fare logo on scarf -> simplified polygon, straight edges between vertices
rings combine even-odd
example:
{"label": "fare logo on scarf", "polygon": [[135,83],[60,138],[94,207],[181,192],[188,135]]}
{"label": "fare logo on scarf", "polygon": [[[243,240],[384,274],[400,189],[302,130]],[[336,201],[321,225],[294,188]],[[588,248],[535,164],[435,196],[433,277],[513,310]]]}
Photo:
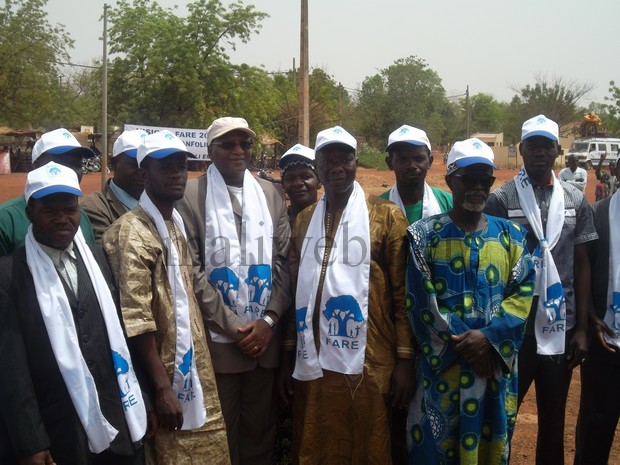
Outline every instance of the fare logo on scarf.
{"label": "fare logo on scarf", "polygon": [[[335,349],[349,351],[356,351],[360,350],[361,346],[359,339],[360,335],[360,331],[365,320],[358,302],[349,294],[330,298],[321,312],[324,321],[322,326],[326,325],[326,332],[321,331],[324,345],[329,346]],[[297,330],[300,335],[300,347],[298,347],[298,356],[308,360],[308,353],[306,349],[306,331],[308,327],[306,320],[307,312],[307,306],[296,310],[296,326]]]}
{"label": "fare logo on scarf", "polygon": [[[248,275],[245,281],[248,287],[248,301],[245,307],[244,313],[250,313],[262,317],[264,314],[266,306],[270,299],[272,287],[271,272],[271,266],[266,264],[259,264],[248,266]],[[236,313],[236,307],[239,289],[239,277],[235,274],[233,270],[227,267],[214,268],[209,276],[209,280],[215,284],[218,290],[222,295],[224,301],[228,307]]]}
{"label": "fare logo on scarf", "polygon": [[132,391],[132,387],[129,376],[130,369],[129,364],[118,352],[112,350],[112,358],[115,372],[117,377],[120,396],[123,408],[126,411],[139,403],[139,401],[136,397],[136,393]]}
{"label": "fare logo on scarf", "polygon": [[566,330],[565,326],[566,314],[565,297],[561,283],[556,283],[547,288],[546,298],[543,303],[547,317],[547,325],[542,325],[542,330],[543,334],[558,332],[563,332]]}
{"label": "fare logo on scarf", "polygon": [[612,302],[609,307],[613,315],[611,326],[611,329],[615,332],[616,337],[620,336],[620,292],[613,292]]}
{"label": "fare logo on scarf", "polygon": [[193,357],[193,348],[190,348],[183,357],[183,362],[178,366],[178,370],[183,377],[183,385],[182,392],[177,392],[177,396],[179,401],[183,403],[191,402],[196,396],[193,385],[191,374],[192,361]]}

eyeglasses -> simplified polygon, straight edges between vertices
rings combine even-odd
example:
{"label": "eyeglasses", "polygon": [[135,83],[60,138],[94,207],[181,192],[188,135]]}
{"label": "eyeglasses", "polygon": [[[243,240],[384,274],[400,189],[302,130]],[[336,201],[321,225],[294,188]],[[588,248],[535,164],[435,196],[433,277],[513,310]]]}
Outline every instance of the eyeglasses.
{"label": "eyeglasses", "polygon": [[459,178],[464,185],[468,188],[475,187],[479,185],[488,190],[494,183],[496,179],[494,176],[486,175],[480,175],[482,176],[467,174],[459,175],[451,175],[455,178]]}
{"label": "eyeglasses", "polygon": [[223,150],[233,150],[237,145],[243,150],[250,150],[253,146],[253,141],[239,141],[241,142],[233,141],[227,141],[223,142],[212,142],[211,145],[221,146]]}

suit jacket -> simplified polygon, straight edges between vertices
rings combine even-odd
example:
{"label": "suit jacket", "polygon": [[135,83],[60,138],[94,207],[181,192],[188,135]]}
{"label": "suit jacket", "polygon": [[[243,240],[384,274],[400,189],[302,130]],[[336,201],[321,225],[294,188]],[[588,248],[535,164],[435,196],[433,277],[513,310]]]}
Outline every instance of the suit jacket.
{"label": "suit jacket", "polygon": [[97,244],[102,244],[102,237],[104,233],[109,227],[113,223],[122,215],[127,211],[124,206],[109,187],[110,181],[109,179],[102,190],[93,193],[87,196],[82,200],[81,205],[82,210],[87,214],[91,222]]}
{"label": "suit jacket", "polygon": [[[92,462],[93,455],[89,450],[87,437],[78,416],[55,358],[39,306],[33,279],[26,260],[25,248],[21,247],[9,256],[0,258],[0,286],[7,294],[6,304],[0,310],[5,321],[0,328],[0,369],[5,377],[0,386],[0,407],[16,456],[21,457],[49,448],[57,464],[87,464]],[[97,386],[101,408],[106,418],[119,432],[109,448],[112,453],[131,456],[134,452],[120,399],[105,324],[93,287],[80,255],[77,251],[78,297],[64,285],[74,318],[81,351]],[[93,247],[93,252],[109,285],[114,286],[102,249]]]}
{"label": "suit jacket", "polygon": [[[184,198],[175,206],[183,217],[188,238],[188,243],[194,265],[195,291],[207,328],[224,334],[239,340],[237,329],[245,324],[223,301],[220,294],[209,281],[204,269],[205,227],[205,207],[207,188],[207,175],[188,181]],[[264,193],[274,227],[272,262],[272,294],[265,310],[272,310],[280,317],[285,313],[291,301],[290,289],[290,280],[287,264],[287,257],[290,245],[290,228],[286,207],[280,192],[268,181],[257,179]],[[266,368],[278,367],[279,360],[280,330],[278,328],[265,353],[257,359],[251,358],[242,353],[234,343],[214,343],[208,335],[208,340],[215,373],[235,373],[249,371],[259,365]],[[238,232],[241,227],[242,211],[234,201],[233,206]]]}

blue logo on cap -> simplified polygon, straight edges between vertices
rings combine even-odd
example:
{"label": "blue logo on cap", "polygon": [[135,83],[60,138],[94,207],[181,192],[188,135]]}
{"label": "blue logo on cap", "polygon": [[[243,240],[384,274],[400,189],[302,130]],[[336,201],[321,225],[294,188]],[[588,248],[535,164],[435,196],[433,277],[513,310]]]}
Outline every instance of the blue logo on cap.
{"label": "blue logo on cap", "polygon": [[337,127],[338,128],[334,128],[333,131],[334,134],[340,134],[342,133],[342,129]]}
{"label": "blue logo on cap", "polygon": [[472,145],[475,149],[480,150],[482,148],[482,144],[480,142],[476,141],[475,140],[472,144]]}
{"label": "blue logo on cap", "polygon": [[62,134],[64,138],[70,139],[72,138],[71,134],[67,131],[64,131]]}
{"label": "blue logo on cap", "polygon": [[168,133],[166,133],[165,135],[165,139],[166,138],[170,140],[173,140],[174,138],[172,134]]}
{"label": "blue logo on cap", "polygon": [[539,123],[541,123],[541,124],[546,122],[546,118],[543,116],[542,116],[537,119],[538,124]]}
{"label": "blue logo on cap", "polygon": [[301,146],[297,145],[293,147],[292,150],[295,151],[299,151],[301,150]]}
{"label": "blue logo on cap", "polygon": [[48,169],[48,174],[51,176],[57,176],[61,174],[61,170],[57,167],[53,166]]}
{"label": "blue logo on cap", "polygon": [[407,127],[403,127],[402,129],[401,127],[400,134],[404,134],[410,131],[409,130]]}

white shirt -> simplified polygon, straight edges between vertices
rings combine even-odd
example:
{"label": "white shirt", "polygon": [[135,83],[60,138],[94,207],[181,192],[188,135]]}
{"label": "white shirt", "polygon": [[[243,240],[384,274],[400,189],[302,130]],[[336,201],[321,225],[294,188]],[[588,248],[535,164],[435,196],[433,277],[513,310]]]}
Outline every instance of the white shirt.
{"label": "white shirt", "polygon": [[561,170],[558,176],[559,179],[568,183],[579,189],[580,191],[584,192],[586,187],[587,179],[587,173],[585,169],[577,167],[574,173],[570,168],[566,167]]}

